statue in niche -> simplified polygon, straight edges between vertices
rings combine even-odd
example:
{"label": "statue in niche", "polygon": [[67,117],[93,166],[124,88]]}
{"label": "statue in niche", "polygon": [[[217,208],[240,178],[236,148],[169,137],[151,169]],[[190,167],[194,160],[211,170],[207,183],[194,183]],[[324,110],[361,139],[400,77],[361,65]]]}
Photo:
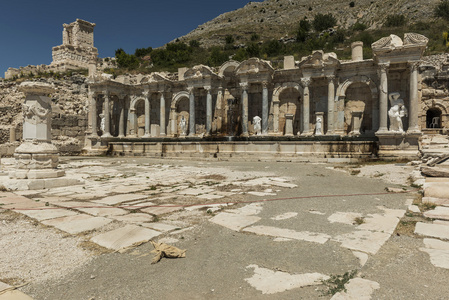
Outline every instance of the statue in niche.
{"label": "statue in niche", "polygon": [[261,135],[261,118],[259,116],[255,116],[253,119],[253,121],[254,131],[256,135]]}
{"label": "statue in niche", "polygon": [[100,123],[100,129],[103,135],[105,132],[105,117],[103,113],[102,113],[99,115],[101,120]]}
{"label": "statue in niche", "polygon": [[186,134],[187,129],[186,124],[186,120],[184,116],[182,116],[180,122],[180,126],[181,136],[185,136]]}
{"label": "statue in niche", "polygon": [[315,134],[316,136],[321,135],[322,135],[322,119],[319,117],[316,118]]}
{"label": "statue in niche", "polygon": [[400,99],[400,93],[396,92],[392,93],[390,93],[389,98],[391,107],[389,111],[388,110],[388,114],[390,121],[390,131],[395,132],[400,132],[400,133],[404,132],[403,127],[402,118],[407,116],[408,114],[407,110],[404,103],[403,99]]}

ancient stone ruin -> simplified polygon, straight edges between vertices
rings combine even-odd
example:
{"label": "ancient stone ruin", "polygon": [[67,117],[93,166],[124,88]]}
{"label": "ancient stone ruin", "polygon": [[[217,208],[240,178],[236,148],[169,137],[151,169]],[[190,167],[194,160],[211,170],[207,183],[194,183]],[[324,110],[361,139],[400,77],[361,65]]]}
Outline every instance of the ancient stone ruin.
{"label": "ancient stone ruin", "polygon": [[161,73],[114,79],[98,76],[92,77],[89,87],[89,115],[88,142],[85,149],[87,153],[110,151],[114,154],[167,155],[193,155],[198,152],[199,142],[203,154],[216,156],[249,155],[285,155],[290,156],[313,155],[325,157],[365,157],[375,153],[381,156],[415,157],[418,152],[418,140],[425,125],[425,116],[420,115],[420,92],[422,83],[418,73],[418,67],[429,39],[419,34],[407,33],[403,40],[395,35],[381,39],[373,44],[374,59],[363,60],[363,43],[357,42],[352,45],[352,61],[340,61],[335,54],[316,51],[296,63],[292,57],[285,57],[283,70],[274,70],[269,61],[253,58],[242,62],[228,61],[216,70],[204,65],[196,66],[190,69],[180,69],[177,78],[173,79]]}
{"label": "ancient stone ruin", "polygon": [[35,75],[46,72],[64,72],[70,70],[95,68],[97,64],[98,50],[94,46],[94,39],[93,32],[96,24],[79,19],[69,24],[63,24],[63,44],[52,48],[52,54],[53,62],[49,65],[30,66],[18,68],[9,68],[5,73],[5,79],[11,79],[15,77],[27,75],[31,74]]}

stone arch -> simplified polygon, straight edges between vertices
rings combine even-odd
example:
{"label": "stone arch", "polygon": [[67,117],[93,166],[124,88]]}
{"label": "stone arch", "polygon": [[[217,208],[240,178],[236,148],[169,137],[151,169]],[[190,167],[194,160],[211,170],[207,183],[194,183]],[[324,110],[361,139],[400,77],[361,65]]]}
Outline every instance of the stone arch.
{"label": "stone arch", "polygon": [[426,113],[426,128],[441,128],[442,118],[442,110],[437,107],[432,107],[428,109]]}
{"label": "stone arch", "polygon": [[234,72],[240,64],[239,62],[232,60],[226,62],[220,66],[218,74],[221,77],[223,77],[225,73],[228,69],[232,68],[233,73]]}
{"label": "stone arch", "polygon": [[[439,127],[430,127],[431,128],[445,128],[449,127],[449,109],[442,100],[438,99],[431,99],[423,101],[422,112],[421,111],[422,120],[421,125],[422,123],[422,128],[429,128],[430,124],[432,121],[429,117],[439,117],[438,123]],[[432,116],[432,114],[436,114]]]}
{"label": "stone arch", "polygon": [[[367,76],[362,75],[358,75],[347,79],[339,85],[336,92],[335,101],[340,102],[339,106],[342,107],[344,116],[344,122],[341,121],[336,124],[339,131],[344,131],[348,133],[353,131],[357,132],[361,129],[363,133],[374,132],[378,126],[378,88],[372,79]],[[346,108],[350,103],[346,103],[348,89],[354,84],[365,84],[369,91],[371,97],[363,100],[367,103],[363,104],[368,106],[363,108],[361,124],[360,123],[361,128],[352,128],[352,119],[351,114],[348,110],[354,111],[353,108]],[[366,102],[370,99],[370,103]]]}
{"label": "stone arch", "polygon": [[[299,99],[303,93],[303,88],[299,83],[293,82],[287,82],[279,86],[274,89],[272,99],[273,131],[278,134],[289,134],[287,135],[295,134],[300,131],[300,124],[299,120],[300,116],[300,101]],[[294,99],[283,99],[281,95],[292,89],[298,93],[298,97]],[[286,123],[286,114],[290,114],[293,115],[292,125],[288,128],[293,129],[293,132],[287,132]]]}
{"label": "stone arch", "polygon": [[185,99],[189,100],[189,93],[185,91],[182,91],[175,94],[172,99],[173,99],[171,103],[169,120],[171,125],[170,124],[171,135],[174,136],[181,136],[182,134],[182,129],[180,123],[181,118],[184,116],[187,128],[186,129],[186,134],[188,134],[188,128],[190,113],[187,108],[184,110],[180,112],[177,111],[178,106],[181,100]]}

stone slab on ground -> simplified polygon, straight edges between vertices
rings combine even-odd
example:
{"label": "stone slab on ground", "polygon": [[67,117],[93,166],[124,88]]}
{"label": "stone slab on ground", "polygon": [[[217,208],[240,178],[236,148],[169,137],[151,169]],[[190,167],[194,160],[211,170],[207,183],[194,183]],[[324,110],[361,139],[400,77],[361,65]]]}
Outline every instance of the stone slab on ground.
{"label": "stone slab on ground", "polygon": [[135,225],[127,225],[121,228],[97,235],[91,238],[91,241],[103,247],[117,251],[123,250],[132,246],[147,242],[153,238],[161,234],[162,233],[147,228],[143,228]]}
{"label": "stone slab on ground", "polygon": [[369,214],[367,218],[364,219],[364,223],[358,226],[357,225],[357,229],[362,230],[376,231],[380,232],[384,232],[392,234],[400,220],[398,217],[390,215],[370,214]]}
{"label": "stone slab on ground", "polygon": [[111,216],[111,218],[116,220],[128,223],[137,223],[139,224],[145,222],[152,222],[154,219],[154,217],[148,214],[140,213],[128,213],[130,214],[118,216],[120,215],[115,216]]}
{"label": "stone slab on ground", "polygon": [[95,216],[107,217],[114,216],[120,216],[125,215],[129,213],[129,211],[120,208],[112,207],[93,207],[89,208],[77,208],[77,210],[81,211],[88,214]]}
{"label": "stone slab on ground", "polygon": [[240,231],[241,229],[251,225],[259,221],[261,218],[256,216],[244,215],[230,213],[226,212],[222,212],[213,217],[214,218],[209,219],[209,221],[214,223],[225,227],[235,231]]}
{"label": "stone slab on ground", "polygon": [[383,244],[389,239],[390,235],[389,233],[370,231],[357,230],[351,233],[340,235],[334,238],[335,241],[341,242],[341,246],[352,250],[359,251],[371,254],[376,254]]}
{"label": "stone slab on ground", "polygon": [[422,167],[421,170],[422,173],[427,176],[434,177],[440,177],[449,178],[449,169],[445,168],[437,167]]}
{"label": "stone slab on ground", "polygon": [[78,213],[66,209],[58,208],[51,208],[45,207],[45,208],[33,210],[16,210],[16,212],[23,214],[38,221],[42,221],[47,220],[64,217],[73,216],[78,215]]}
{"label": "stone slab on ground", "polygon": [[75,215],[77,216],[72,216],[54,219],[43,221],[42,224],[54,227],[71,234],[77,234],[82,232],[94,230],[103,226],[111,222],[112,220],[106,218],[100,217],[94,217],[87,215]]}
{"label": "stone slab on ground", "polygon": [[0,292],[0,300],[32,300],[34,299],[20,291],[16,290],[11,290],[4,292]]}
{"label": "stone slab on ground", "polygon": [[363,215],[361,213],[349,212],[337,212],[328,217],[328,221],[331,223],[339,223],[351,225],[354,225],[356,221],[355,222],[356,218],[362,218]]}
{"label": "stone slab on ground", "polygon": [[139,225],[141,225],[145,227],[159,231],[164,232],[173,231],[171,230],[179,229],[179,227],[163,223],[143,223]]}
{"label": "stone slab on ground", "polygon": [[109,196],[99,200],[95,200],[91,202],[106,204],[109,205],[115,205],[124,202],[135,200],[145,199],[149,197],[147,195],[135,194],[121,194],[119,195]]}
{"label": "stone slab on ground", "polygon": [[449,220],[449,207],[437,206],[435,209],[424,212],[423,215],[428,218],[445,220]]}
{"label": "stone slab on ground", "polygon": [[429,239],[427,238],[423,240],[426,248],[420,248],[420,250],[429,254],[431,263],[435,266],[442,268],[449,269],[449,243],[445,242],[435,239]]}
{"label": "stone slab on ground", "polygon": [[306,231],[298,232],[293,230],[274,227],[268,226],[254,226],[243,229],[244,232],[248,232],[253,233],[258,235],[262,235],[274,237],[279,238],[285,238],[298,240],[318,243],[323,244],[328,241],[331,237],[328,235],[320,233],[315,233]]}
{"label": "stone slab on ground", "polygon": [[431,203],[437,205],[445,206],[449,206],[449,199],[440,198],[428,197],[423,197],[422,200],[423,203]]}
{"label": "stone slab on ground", "polygon": [[168,204],[165,204],[157,206],[141,209],[141,211],[147,213],[155,215],[161,215],[173,212],[178,211],[183,209],[183,207],[175,205]]}
{"label": "stone slab on ground", "polygon": [[329,278],[328,276],[318,273],[294,274],[290,274],[286,272],[269,270],[271,269],[262,268],[256,265],[251,265],[246,268],[254,268],[254,276],[245,279],[251,286],[265,294],[274,294],[297,288],[308,286],[321,284],[321,281]]}
{"label": "stone slab on ground", "polygon": [[428,182],[426,179],[426,183],[424,185],[424,195],[425,197],[444,198],[448,199],[449,197],[449,178],[444,182]]}
{"label": "stone slab on ground", "polygon": [[415,234],[431,237],[443,239],[449,239],[449,228],[447,225],[435,224],[424,223],[422,222],[417,222],[415,228]]}
{"label": "stone slab on ground", "polygon": [[36,208],[45,207],[45,203],[40,201],[35,201],[25,197],[24,196],[16,195],[13,193],[2,193],[0,199],[0,203],[2,204],[1,208],[8,209],[17,209]]}

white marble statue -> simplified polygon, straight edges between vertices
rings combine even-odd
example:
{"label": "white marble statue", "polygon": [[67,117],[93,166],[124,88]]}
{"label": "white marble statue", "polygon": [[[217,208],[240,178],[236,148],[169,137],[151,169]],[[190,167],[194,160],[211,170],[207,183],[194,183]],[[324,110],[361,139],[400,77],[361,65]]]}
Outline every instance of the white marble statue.
{"label": "white marble statue", "polygon": [[105,118],[104,114],[101,114],[99,115],[101,120],[100,123],[100,129],[103,135],[105,132]]}
{"label": "white marble statue", "polygon": [[253,121],[254,131],[256,135],[261,135],[261,118],[259,116],[255,116],[253,119]]}
{"label": "white marble statue", "polygon": [[185,136],[187,131],[186,122],[186,120],[184,116],[182,116],[180,122],[180,124],[181,136]]}
{"label": "white marble statue", "polygon": [[392,93],[391,92],[389,96],[391,108],[388,112],[388,114],[390,121],[390,131],[395,132],[404,132],[403,127],[402,118],[407,116],[408,114],[407,110],[404,103],[403,99],[400,99],[400,93],[396,92]]}
{"label": "white marble statue", "polygon": [[318,136],[323,134],[322,129],[322,119],[319,117],[316,118],[315,135]]}

